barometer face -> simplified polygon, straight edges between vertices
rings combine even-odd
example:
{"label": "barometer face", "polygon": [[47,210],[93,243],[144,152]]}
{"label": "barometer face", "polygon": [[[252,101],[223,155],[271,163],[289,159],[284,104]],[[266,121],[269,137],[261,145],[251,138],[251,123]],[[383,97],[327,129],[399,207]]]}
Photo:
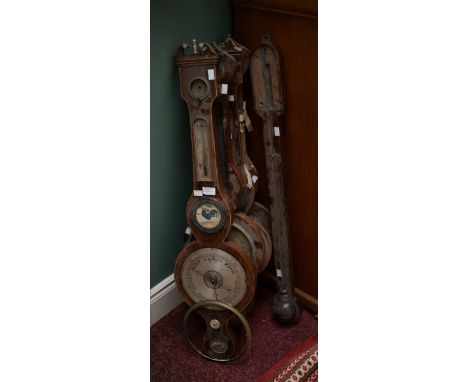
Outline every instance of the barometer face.
{"label": "barometer face", "polygon": [[[185,291],[191,300],[195,303],[208,300],[214,300],[235,306],[242,300],[245,295],[247,285],[246,274],[238,260],[228,253],[218,248],[201,248],[190,254],[185,261],[182,267],[181,274],[182,284]],[[216,309],[215,305],[212,309]]]}
{"label": "barometer face", "polygon": [[223,229],[226,222],[226,214],[222,204],[215,199],[205,198],[196,201],[193,205],[191,213],[192,220],[196,227],[203,232],[208,233],[213,233],[218,232]]}
{"label": "barometer face", "polygon": [[204,80],[200,78],[195,78],[197,79],[192,80],[189,85],[189,93],[193,99],[201,100],[204,99],[208,94],[208,89],[209,91],[208,85],[205,80]]}
{"label": "barometer face", "polygon": [[196,210],[195,214],[197,222],[205,229],[212,229],[217,227],[220,225],[222,218],[221,212],[219,210],[216,206],[210,203],[202,203]]}

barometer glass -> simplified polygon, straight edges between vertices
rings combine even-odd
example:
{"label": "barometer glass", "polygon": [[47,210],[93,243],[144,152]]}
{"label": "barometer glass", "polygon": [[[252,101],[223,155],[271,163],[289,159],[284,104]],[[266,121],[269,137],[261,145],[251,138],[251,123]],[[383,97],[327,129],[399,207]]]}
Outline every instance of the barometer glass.
{"label": "barometer glass", "polygon": [[194,161],[196,169],[196,181],[213,181],[212,162],[210,158],[211,150],[209,128],[205,119],[197,118],[194,122],[193,126],[194,152],[195,156]]}
{"label": "barometer glass", "polygon": [[195,303],[207,300],[213,300],[236,306],[242,299],[246,292],[246,274],[240,263],[232,256],[228,253],[218,248],[202,248],[191,253],[183,264],[181,272],[182,283],[185,290],[191,300]]}

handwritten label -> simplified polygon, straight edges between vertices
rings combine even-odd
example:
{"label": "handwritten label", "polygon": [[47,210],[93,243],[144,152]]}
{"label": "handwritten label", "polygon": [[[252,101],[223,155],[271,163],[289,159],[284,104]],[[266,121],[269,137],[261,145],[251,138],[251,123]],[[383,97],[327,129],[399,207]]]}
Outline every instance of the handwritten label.
{"label": "handwritten label", "polygon": [[229,96],[228,100],[231,101],[235,101],[235,96],[233,95],[229,95]]}
{"label": "handwritten label", "polygon": [[276,269],[276,271],[277,277],[282,278],[283,276],[282,275],[282,271],[280,269]]}
{"label": "handwritten label", "polygon": [[191,235],[192,231],[191,231],[190,227],[187,227],[185,231],[186,236],[187,235]]}
{"label": "handwritten label", "polygon": [[194,197],[195,196],[203,196],[203,191],[201,190],[193,190]]}
{"label": "handwritten label", "polygon": [[216,188],[214,187],[202,187],[202,191],[204,195],[208,195],[212,196],[216,195]]}
{"label": "handwritten label", "polygon": [[208,69],[208,79],[210,80],[214,80],[215,78],[215,74],[214,69]]}
{"label": "handwritten label", "polygon": [[280,135],[280,128],[277,126],[275,126],[274,129],[274,135],[279,137]]}
{"label": "handwritten label", "polygon": [[252,179],[253,183],[256,183],[257,179],[258,181],[258,176],[254,175],[253,174]]}
{"label": "handwritten label", "polygon": [[228,94],[228,84],[224,84],[224,82],[221,86],[221,94]]}

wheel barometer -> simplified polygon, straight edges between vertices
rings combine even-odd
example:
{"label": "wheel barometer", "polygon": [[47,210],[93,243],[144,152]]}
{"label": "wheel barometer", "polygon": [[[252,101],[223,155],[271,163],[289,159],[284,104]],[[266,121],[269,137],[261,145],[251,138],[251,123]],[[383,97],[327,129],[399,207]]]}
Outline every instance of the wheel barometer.
{"label": "wheel barometer", "polygon": [[[217,361],[229,361],[240,357],[249,347],[251,339],[250,328],[244,314],[252,303],[256,287],[257,274],[265,268],[271,256],[271,246],[269,220],[249,214],[245,206],[253,204],[253,197],[249,194],[247,200],[243,195],[245,183],[240,176],[233,152],[239,150],[237,140],[232,141],[231,134],[238,124],[228,114],[237,109],[228,107],[229,89],[236,77],[236,93],[239,82],[238,73],[241,67],[237,58],[225,52],[214,44],[207,43],[199,44],[194,40],[191,47],[184,43],[178,50],[175,59],[179,71],[181,96],[187,104],[190,119],[193,169],[193,191],[187,203],[186,219],[193,236],[178,255],[175,267],[175,280],[182,297],[190,306],[184,321],[184,331],[187,340],[197,352],[206,358]],[[221,105],[220,114],[215,109],[217,102]],[[228,167],[234,175],[228,176]],[[191,322],[195,318],[199,319],[198,323]]]}

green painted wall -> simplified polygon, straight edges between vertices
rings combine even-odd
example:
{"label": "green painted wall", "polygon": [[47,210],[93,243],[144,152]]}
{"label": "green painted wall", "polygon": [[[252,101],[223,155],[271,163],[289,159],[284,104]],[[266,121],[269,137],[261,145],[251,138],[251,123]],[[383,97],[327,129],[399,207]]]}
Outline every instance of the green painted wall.
{"label": "green painted wall", "polygon": [[152,287],[172,273],[176,257],[181,248],[184,232],[186,227],[185,216],[185,206],[192,189],[191,152],[187,110],[185,104],[180,97],[178,72],[173,61],[173,57],[179,45],[184,42],[190,43],[193,37],[200,41],[222,41],[232,29],[232,11],[231,0],[151,0],[151,153],[151,273],[150,278]]}

